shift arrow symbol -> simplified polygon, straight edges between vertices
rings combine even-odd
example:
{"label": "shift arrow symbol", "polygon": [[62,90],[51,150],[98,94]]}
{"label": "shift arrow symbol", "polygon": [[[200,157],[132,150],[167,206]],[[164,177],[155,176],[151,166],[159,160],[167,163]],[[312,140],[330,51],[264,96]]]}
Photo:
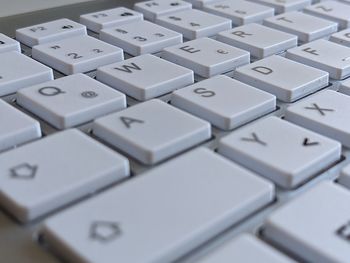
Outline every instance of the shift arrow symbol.
{"label": "shift arrow symbol", "polygon": [[317,145],[320,143],[318,142],[310,142],[309,138],[305,138],[303,142],[303,146],[312,146]]}

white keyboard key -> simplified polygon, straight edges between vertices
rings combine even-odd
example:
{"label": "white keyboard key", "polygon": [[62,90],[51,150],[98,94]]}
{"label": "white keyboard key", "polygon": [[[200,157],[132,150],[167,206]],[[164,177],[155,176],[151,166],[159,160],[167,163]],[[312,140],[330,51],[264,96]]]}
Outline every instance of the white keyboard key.
{"label": "white keyboard key", "polygon": [[20,221],[25,222],[35,219],[61,206],[69,203],[128,176],[129,172],[128,160],[87,136],[77,130],[68,130],[47,137],[43,139],[4,153],[0,155],[0,192],[2,197],[1,204]]}
{"label": "white keyboard key", "polygon": [[340,262],[349,262],[350,255],[349,244],[349,237],[350,191],[331,182],[323,182],[294,200],[281,207],[268,218],[265,227],[264,234],[267,238],[280,246],[284,249],[296,255],[304,261],[300,262],[320,262],[329,263]]}
{"label": "white keyboard key", "polygon": [[198,8],[200,9],[204,7],[204,5],[211,4],[213,3],[223,1],[221,0],[184,0],[192,4],[194,6],[192,7]]}
{"label": "white keyboard key", "polygon": [[222,129],[227,130],[233,129],[248,122],[272,111],[276,109],[276,100],[275,96],[259,90],[223,75],[217,76],[176,91],[172,94],[171,101],[173,105],[210,122],[214,125]]}
{"label": "white keyboard key", "polygon": [[112,261],[117,262],[173,262],[180,257],[230,226],[271,202],[274,197],[274,188],[272,184],[207,149],[200,148],[177,158],[141,176],[120,185],[90,200],[65,211],[46,221],[42,230],[45,240],[69,260],[75,262],[78,257],[85,262],[103,263]]}
{"label": "white keyboard key", "polygon": [[340,159],[341,153],[341,144],[335,141],[311,131],[288,122],[276,117],[269,117],[242,128],[221,139],[219,143],[219,152],[227,157],[272,180],[279,185],[285,188],[293,188],[298,186],[313,176],[318,172]]}
{"label": "white keyboard key", "polygon": [[225,0],[227,1],[222,1],[218,3],[214,3],[210,4],[204,6],[203,10],[213,14],[231,19],[233,25],[239,26],[244,24],[253,23],[257,23],[262,22],[263,19],[270,17],[274,15],[274,9],[269,7],[254,3],[243,0]]}
{"label": "white keyboard key", "polygon": [[141,21],[133,23],[119,26],[117,28],[105,29],[100,32],[100,39],[103,41],[122,48],[125,52],[130,54],[136,56],[148,53],[155,53],[160,52],[163,48],[181,43],[182,43],[182,36],[181,34],[163,27],[155,24],[148,21]]}
{"label": "white keyboard key", "polygon": [[242,234],[237,237],[219,247],[211,253],[205,256],[196,262],[199,263],[226,263],[234,261],[236,262],[247,263],[265,262],[266,263],[291,263],[296,262],[288,258],[277,250],[268,245],[252,235],[246,234]]}
{"label": "white keyboard key", "polygon": [[149,20],[154,22],[156,18],[163,15],[167,15],[192,8],[192,5],[190,3],[180,0],[152,0],[150,1],[145,1],[137,3],[134,5],[134,9],[139,12],[143,13],[144,17]]}
{"label": "white keyboard key", "polygon": [[263,23],[267,26],[289,33],[299,36],[298,37],[299,42],[304,43],[312,41],[321,38],[325,38],[337,31],[338,23],[333,22],[320,18],[300,12],[291,12],[265,19]]}
{"label": "white keyboard key", "polygon": [[0,33],[0,53],[2,53],[12,51],[16,51],[21,52],[21,48],[19,42],[5,35]]}
{"label": "white keyboard key", "polygon": [[20,144],[36,139],[41,137],[41,131],[39,122],[30,117],[1,100],[0,101],[0,152]]}
{"label": "white keyboard key", "polygon": [[292,102],[327,86],[329,82],[328,78],[329,74],[326,72],[300,63],[287,59],[281,56],[274,55],[255,62],[251,64],[238,68],[234,73],[234,78],[268,92],[274,94],[279,99],[286,102]]}
{"label": "white keyboard key", "polygon": [[343,79],[350,76],[350,48],[331,42],[326,40],[320,39],[304,45],[294,48],[287,50],[286,57],[299,62],[328,72],[330,77],[334,79]]}
{"label": "white keyboard key", "polygon": [[117,113],[95,120],[93,127],[93,133],[98,137],[118,148],[145,164],[154,164],[206,140],[210,139],[211,132],[209,123],[167,104],[167,103],[154,99],[131,107]]}
{"label": "white keyboard key", "polygon": [[193,70],[196,74],[206,78],[231,71],[238,67],[250,63],[250,56],[248,52],[217,41],[209,38],[200,38],[183,44],[167,48],[164,49],[161,56],[165,59]]}
{"label": "white keyboard key", "polygon": [[249,51],[252,57],[261,58],[269,56],[274,54],[283,52],[288,49],[297,46],[297,36],[274,29],[258,24],[252,23],[219,33],[217,37],[217,40],[242,49]]}
{"label": "white keyboard key", "polygon": [[193,71],[178,65],[172,63],[150,54],[139,56],[117,63],[102,67],[97,70],[96,78],[100,81],[138,100],[146,100],[160,96],[193,83],[194,81]]}
{"label": "white keyboard key", "polygon": [[35,45],[43,44],[63,39],[77,36],[86,35],[87,33],[86,27],[69,19],[64,18],[61,19],[45,23],[16,30],[16,39],[22,43],[28,46],[32,47]]}
{"label": "white keyboard key", "polygon": [[350,96],[350,78],[342,82],[341,83],[339,87],[339,92],[346,94]]}
{"label": "white keyboard key", "polygon": [[53,79],[53,71],[49,68],[26,56],[16,51],[0,53],[0,61],[5,62],[0,64],[0,96],[7,95],[13,93],[22,88],[37,84],[48,81]]}
{"label": "white keyboard key", "polygon": [[33,58],[67,75],[86,72],[94,70],[101,66],[123,60],[123,50],[89,36],[82,36],[78,37],[75,37],[33,47],[32,52]]}
{"label": "white keyboard key", "polygon": [[161,25],[169,28],[178,32],[182,33],[185,39],[192,40],[197,38],[213,36],[222,31],[227,30],[231,28],[231,21],[228,19],[198,10],[192,9],[179,12],[172,15],[162,16],[156,19],[156,22]]}
{"label": "white keyboard key", "polygon": [[344,186],[350,189],[350,164],[347,165],[342,169],[340,177],[338,178],[338,182]]}
{"label": "white keyboard key", "polygon": [[46,121],[58,129],[63,129],[79,125],[105,115],[125,108],[126,106],[126,100],[125,95],[81,73],[74,75],[64,77],[38,85],[22,89],[17,94],[17,103]]}
{"label": "white keyboard key", "polygon": [[285,115],[286,119],[299,125],[315,131],[331,138],[333,138],[339,141],[345,146],[350,147],[350,124],[347,120],[350,116],[350,97],[346,95],[333,91],[327,90],[313,96],[302,101],[287,108]]}
{"label": "white keyboard key", "polygon": [[345,29],[349,27],[350,27],[350,5],[341,3],[337,1],[324,1],[324,2],[317,4],[311,6],[304,9],[304,12],[317,16],[333,21],[339,24],[339,29]]}
{"label": "white keyboard key", "polygon": [[350,47],[350,29],[346,29],[346,30],[341,31],[334,34],[330,37],[330,41]]}
{"label": "white keyboard key", "polygon": [[140,13],[125,7],[117,7],[119,8],[110,9],[96,12],[82,15],[80,17],[80,23],[85,24],[90,31],[98,32],[103,29],[115,27],[125,24],[143,20],[143,14]]}
{"label": "white keyboard key", "polygon": [[274,8],[277,15],[278,14],[279,14],[292,11],[296,11],[301,10],[311,4],[311,0],[248,0],[250,1],[263,4]]}

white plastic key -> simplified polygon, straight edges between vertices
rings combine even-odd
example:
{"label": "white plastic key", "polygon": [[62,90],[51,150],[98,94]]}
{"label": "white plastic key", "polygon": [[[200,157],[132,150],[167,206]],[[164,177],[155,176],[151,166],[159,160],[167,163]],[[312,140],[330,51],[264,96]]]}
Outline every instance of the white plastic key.
{"label": "white plastic key", "polygon": [[312,41],[321,38],[325,38],[333,33],[337,32],[337,23],[329,21],[325,19],[320,18],[300,12],[291,12],[265,19],[263,23],[265,25],[288,33],[293,34],[298,36],[298,40],[300,43],[304,43]]}
{"label": "white plastic key", "polygon": [[349,231],[350,227],[349,220],[350,209],[349,205],[350,199],[350,191],[331,182],[323,182],[307,192],[281,207],[268,218],[264,228],[264,236],[279,246],[297,256],[304,262],[322,262],[326,263],[343,262],[349,262],[350,255],[349,244]]}
{"label": "white plastic key", "polygon": [[33,58],[67,75],[86,72],[94,70],[101,66],[123,60],[123,50],[99,40],[89,36],[82,36],[76,37],[53,42],[52,43],[34,46],[32,50],[32,54]]}
{"label": "white plastic key", "polygon": [[346,187],[350,189],[350,164],[346,165],[341,171],[341,175],[338,178],[337,180],[338,182],[339,183]]}
{"label": "white plastic key", "polygon": [[19,42],[5,35],[0,33],[0,53],[2,53],[11,51],[15,51],[20,52],[21,50]]}
{"label": "white plastic key", "polygon": [[343,79],[350,76],[350,48],[331,42],[326,40],[320,39],[298,47],[287,50],[286,55],[287,58],[291,59],[310,66],[315,67],[328,72],[330,77],[334,79]]}
{"label": "white plastic key", "polygon": [[116,63],[102,67],[97,70],[96,79],[138,100],[146,100],[160,96],[182,87],[192,84],[194,81],[193,71],[149,54],[131,58],[122,62]]}
{"label": "white plastic key", "polygon": [[292,11],[296,11],[301,10],[311,4],[311,0],[248,0],[250,1],[263,4],[274,8],[277,15],[278,14],[279,14]]}
{"label": "white plastic key", "polygon": [[243,82],[273,94],[279,99],[286,102],[292,102],[318,90],[327,86],[329,82],[329,73],[297,62],[285,58],[281,56],[274,55],[239,68],[234,73],[234,78],[235,78]]}
{"label": "white plastic key", "polygon": [[233,25],[239,26],[244,24],[253,23],[257,23],[262,22],[263,19],[270,17],[274,15],[274,9],[269,7],[254,3],[243,0],[227,0],[217,3],[206,4],[203,9],[203,10],[213,14],[217,15],[231,19]]}
{"label": "white plastic key", "polygon": [[339,29],[345,29],[349,27],[350,27],[350,5],[342,3],[338,1],[325,1],[308,7],[304,9],[304,12],[317,16],[336,22],[338,25]]}
{"label": "white plastic key", "polygon": [[210,122],[214,125],[222,129],[227,130],[233,129],[274,110],[276,106],[276,100],[275,96],[247,85],[223,75],[217,76],[176,91],[172,95],[171,100],[171,104],[201,118]]}
{"label": "white plastic key", "polygon": [[346,29],[346,30],[341,31],[334,34],[330,36],[330,41],[350,47],[350,29]]}
{"label": "white plastic key", "polygon": [[140,13],[125,7],[120,7],[96,12],[82,15],[80,17],[80,23],[86,25],[89,30],[96,32],[100,32],[100,30],[108,28],[117,27],[121,25],[135,22],[143,20],[143,14]]}
{"label": "white plastic key", "polygon": [[325,135],[331,138],[333,138],[339,141],[345,146],[350,147],[350,124],[347,120],[350,115],[350,96],[333,91],[328,90],[317,94],[287,108],[285,115],[286,119],[297,124]]}
{"label": "white plastic key", "polygon": [[30,221],[95,191],[118,181],[129,175],[129,167],[128,160],[115,152],[106,147],[77,130],[68,130],[47,137],[43,139],[4,153],[0,155],[0,184],[1,206],[3,206],[19,220],[23,222]]}
{"label": "white plastic key", "polygon": [[252,235],[248,234],[242,234],[230,241],[225,243],[212,252],[195,262],[198,263],[223,263],[232,262],[233,258],[236,262],[249,263],[261,262],[270,263],[296,263],[293,260],[282,254],[282,253],[268,245]]}
{"label": "white plastic key", "polygon": [[13,93],[22,88],[37,84],[48,81],[53,79],[53,71],[49,68],[34,60],[16,51],[0,53],[0,61],[4,62],[0,64],[0,96],[7,95]]}
{"label": "white plastic key", "polygon": [[42,230],[45,239],[67,259],[76,262],[89,262],[102,263],[109,262],[111,258],[116,262],[172,262],[230,226],[271,202],[274,196],[274,188],[272,184],[254,174],[223,158],[207,149],[200,148],[177,158],[141,176],[120,185],[86,202],[69,209],[46,221]]}
{"label": "white plastic key", "polygon": [[183,34],[184,38],[191,40],[198,38],[205,37],[209,37],[213,36],[222,31],[227,30],[231,28],[231,21],[228,19],[198,10],[192,9],[183,11],[174,14],[160,17],[156,19],[156,23],[174,30]]}
{"label": "white plastic key", "polygon": [[154,99],[134,106],[120,112],[95,120],[93,127],[93,133],[98,137],[118,148],[145,164],[153,164],[161,161],[210,138],[211,132],[209,123],[167,104],[167,103]]}
{"label": "white plastic key", "polygon": [[218,152],[231,159],[274,181],[277,184],[285,188],[295,188],[322,170],[340,159],[341,153],[341,144],[338,142],[283,120],[277,117],[271,117],[260,120],[242,128],[221,139],[219,142]]}
{"label": "white plastic key", "polygon": [[77,36],[86,35],[87,33],[86,27],[69,19],[64,18],[53,21],[45,23],[16,30],[16,39],[22,43],[28,46],[32,47],[35,45],[43,44],[63,39]]}
{"label": "white plastic key", "polygon": [[280,53],[290,48],[297,46],[297,36],[264,26],[256,23],[252,23],[219,33],[217,37],[217,40],[242,49],[249,51],[252,57],[258,58],[262,58],[278,53]]}
{"label": "white plastic key", "polygon": [[0,152],[20,144],[36,139],[41,137],[41,131],[39,122],[11,106],[4,101],[0,100],[0,123],[3,123],[0,127]]}
{"label": "white plastic key", "polygon": [[192,4],[194,8],[202,9],[206,4],[210,4],[222,1],[223,0],[184,0]]}
{"label": "white plastic key", "polygon": [[139,12],[143,13],[144,17],[149,20],[154,22],[156,18],[165,15],[167,15],[192,8],[192,5],[190,3],[180,0],[151,0],[149,1],[145,1],[137,3],[134,5],[134,9]]}
{"label": "white plastic key", "polygon": [[341,82],[339,88],[339,92],[346,94],[350,96],[350,79],[348,79],[346,80]]}
{"label": "white plastic key", "polygon": [[64,129],[79,125],[112,112],[124,109],[126,106],[126,100],[125,95],[81,73],[57,79],[38,85],[22,89],[17,94],[17,103],[59,129]]}
{"label": "white plastic key", "polygon": [[181,34],[163,27],[155,24],[148,21],[141,21],[133,23],[119,26],[115,28],[105,29],[100,32],[100,39],[105,42],[112,44],[121,48],[127,53],[136,56],[148,53],[155,53],[160,52],[163,48],[181,43],[182,43],[182,36]]}
{"label": "white plastic key", "polygon": [[164,49],[161,55],[164,59],[191,69],[198,75],[207,78],[231,71],[238,67],[250,63],[250,56],[248,52],[218,41],[208,38],[200,38],[183,44],[167,48]]}

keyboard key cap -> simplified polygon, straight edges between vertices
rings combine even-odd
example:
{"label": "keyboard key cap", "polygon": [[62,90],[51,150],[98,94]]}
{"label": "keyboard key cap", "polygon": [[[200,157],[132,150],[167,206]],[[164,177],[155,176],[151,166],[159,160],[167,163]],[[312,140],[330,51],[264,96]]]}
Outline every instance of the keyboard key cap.
{"label": "keyboard key cap", "polygon": [[217,234],[273,200],[274,194],[274,189],[272,184],[207,149],[200,148],[177,158],[139,177],[133,179],[92,199],[62,213],[46,221],[42,231],[49,244],[59,251],[71,261],[80,258],[84,261],[97,263],[108,262],[112,259],[116,262],[172,262]]}
{"label": "keyboard key cap", "polygon": [[350,124],[347,120],[350,115],[350,97],[346,95],[334,91],[328,90],[317,94],[287,108],[285,115],[286,119],[297,124],[325,135],[331,138],[333,138],[339,141],[345,146],[350,147]]}
{"label": "keyboard key cap", "polygon": [[100,66],[109,64],[123,60],[123,51],[119,48],[111,45],[89,36],[81,36],[79,37],[75,37],[33,47],[32,52],[33,58],[67,75],[86,72],[94,70]]}
{"label": "keyboard key cap", "polygon": [[320,18],[300,12],[291,12],[268,18],[264,20],[264,25],[298,36],[298,40],[300,43],[304,43],[312,41],[320,38],[324,38],[337,31],[338,23],[333,22]]}
{"label": "keyboard key cap", "polygon": [[216,15],[220,16],[225,17],[232,20],[232,24],[238,26],[250,23],[257,23],[262,22],[263,19],[270,17],[274,15],[274,9],[269,7],[254,3],[242,0],[225,0],[227,1],[222,1],[218,3],[214,3],[208,4],[204,6],[203,10]]}
{"label": "keyboard key cap", "polygon": [[256,262],[275,263],[291,263],[295,262],[284,255],[275,249],[271,247],[252,235],[248,234],[241,234],[239,236],[219,247],[211,253],[205,256],[201,259],[195,262],[200,263],[222,263],[235,261],[236,262],[252,263]]}
{"label": "keyboard key cap", "polygon": [[350,27],[350,6],[346,4],[341,3],[337,1],[324,1],[324,2],[310,6],[304,9],[304,12],[320,17],[336,22],[338,25],[339,29],[345,29],[349,27]]}
{"label": "keyboard key cap", "polygon": [[217,40],[242,49],[249,51],[252,57],[259,58],[263,58],[274,54],[283,52],[288,49],[297,46],[297,36],[282,32],[278,30],[274,29],[258,24],[252,23],[219,33],[217,37]]}
{"label": "keyboard key cap", "polygon": [[63,39],[77,36],[86,35],[87,33],[86,27],[69,19],[64,18],[53,21],[45,23],[16,30],[16,39],[22,43],[28,46],[32,47],[35,45],[43,44]]}
{"label": "keyboard key cap", "polygon": [[328,84],[328,78],[329,74],[326,72],[285,58],[281,56],[274,55],[255,62],[251,64],[238,68],[234,73],[234,78],[268,92],[274,94],[279,99],[286,102],[292,102],[318,90],[327,86]]}
{"label": "keyboard key cap", "polygon": [[93,133],[98,137],[118,148],[145,164],[154,164],[206,140],[210,139],[211,132],[209,123],[173,107],[159,100],[154,99],[134,106],[120,112],[95,120],[93,127]]}
{"label": "keyboard key cap", "polygon": [[2,53],[12,51],[16,51],[21,52],[20,43],[15,40],[5,35],[0,33],[0,53]]}
{"label": "keyboard key cap", "polygon": [[200,9],[204,7],[204,5],[213,3],[223,1],[221,0],[184,0],[192,4],[194,6],[192,7],[198,8]]}
{"label": "keyboard key cap", "polygon": [[343,79],[350,76],[350,48],[331,42],[326,40],[320,39],[304,45],[295,48],[289,49],[286,53],[286,57],[299,62],[328,72],[330,77],[334,79]]}
{"label": "keyboard key cap", "polygon": [[8,104],[0,99],[0,152],[20,144],[36,139],[41,137],[41,133],[40,126],[39,122],[26,115]]}
{"label": "keyboard key cap", "polygon": [[282,0],[284,1],[278,0],[248,0],[255,2],[263,4],[274,8],[277,15],[278,14],[279,14],[292,11],[296,11],[301,10],[311,4],[311,0]]}
{"label": "keyboard key cap", "polygon": [[125,95],[83,74],[77,74],[58,79],[38,85],[22,89],[17,94],[17,103],[46,121],[58,129],[63,129],[79,125],[112,112],[126,108],[126,100]]}
{"label": "keyboard key cap", "polygon": [[204,12],[199,10],[192,9],[188,10],[182,11],[172,15],[162,16],[156,19],[156,22],[161,25],[169,28],[178,32],[182,33],[184,38],[190,40],[203,37],[208,37],[213,36],[222,31],[227,30],[231,28],[231,20],[218,16]]}
{"label": "keyboard key cap", "polygon": [[165,59],[193,70],[196,74],[206,78],[231,71],[238,67],[250,63],[250,56],[248,52],[217,41],[209,38],[201,38],[179,45],[167,48],[164,49],[161,56]]}
{"label": "keyboard key cap", "polygon": [[187,10],[192,8],[192,5],[190,3],[180,0],[152,0],[150,1],[146,1],[137,3],[134,5],[134,9],[139,12],[143,13],[145,18],[151,21],[155,21],[156,18],[161,16],[163,15],[167,15],[175,13],[180,11]]}
{"label": "keyboard key cap", "polygon": [[176,91],[172,94],[171,101],[173,105],[210,122],[214,125],[224,130],[228,130],[233,129],[248,122],[272,111],[276,108],[276,100],[275,96],[259,90],[235,80],[223,75],[217,76]]}
{"label": "keyboard key cap", "polygon": [[338,183],[339,183],[346,187],[350,189],[350,166],[349,164],[347,165],[342,169],[340,177],[338,179]]}
{"label": "keyboard key cap", "polygon": [[152,55],[148,54],[136,57],[124,61],[99,68],[96,76],[98,80],[138,100],[146,100],[160,96],[182,87],[192,84],[194,81],[193,71],[178,65],[172,63]]}
{"label": "keyboard key cap", "polygon": [[128,176],[129,172],[128,160],[77,130],[68,130],[47,137],[43,139],[2,154],[0,156],[0,192],[2,197],[1,204],[20,221],[25,222],[35,219],[62,206],[109,185]]}
{"label": "keyboard key cap", "polygon": [[295,188],[310,178],[323,169],[340,159],[341,153],[341,144],[333,140],[288,122],[276,117],[269,117],[242,128],[221,139],[219,143],[219,152],[227,157],[272,180],[277,184],[285,188]]}
{"label": "keyboard key cap", "polygon": [[160,52],[163,48],[181,43],[182,43],[182,36],[181,34],[150,22],[146,21],[142,21],[133,23],[120,26],[116,28],[107,29],[100,31],[100,38],[101,40],[111,44],[122,48],[125,52],[130,54],[136,56],[148,53],[155,53]]}
{"label": "keyboard key cap", "polygon": [[348,79],[340,83],[339,90],[339,92],[346,94],[350,96],[350,79]]}
{"label": "keyboard key cap", "polygon": [[96,32],[100,32],[100,30],[108,28],[117,27],[122,25],[139,21],[143,20],[143,14],[140,13],[125,7],[117,7],[119,8],[110,9],[96,12],[82,15],[80,17],[80,23],[86,25],[89,30]]}
{"label": "keyboard key cap", "polygon": [[349,205],[350,199],[350,191],[331,182],[323,182],[296,199],[281,207],[269,217],[266,223],[264,234],[269,239],[281,246],[286,250],[298,256],[306,262],[348,262],[350,257],[349,242],[349,217],[350,209]]}
{"label": "keyboard key cap", "polygon": [[330,37],[330,41],[350,47],[350,29],[345,29],[347,30],[344,30],[334,34]]}
{"label": "keyboard key cap", "polygon": [[0,96],[7,95],[13,93],[22,88],[33,85],[48,81],[53,79],[53,73],[51,69],[24,55],[16,51],[0,53],[0,60],[7,63],[1,63],[0,68]]}

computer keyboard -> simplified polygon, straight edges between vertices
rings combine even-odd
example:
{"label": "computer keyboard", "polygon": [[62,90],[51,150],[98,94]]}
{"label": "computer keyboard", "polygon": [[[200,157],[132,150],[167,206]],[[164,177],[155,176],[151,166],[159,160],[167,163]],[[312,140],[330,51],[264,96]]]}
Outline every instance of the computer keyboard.
{"label": "computer keyboard", "polygon": [[[149,1],[126,1],[106,10],[101,0],[101,9],[76,14],[81,19],[73,19],[61,13],[60,19],[51,19],[39,24],[28,23],[11,34],[0,33],[0,193],[0,262],[9,263],[45,262],[138,263],[212,263],[329,262],[350,263],[350,5],[350,1],[272,0],[153,0]],[[52,11],[41,11],[44,16]]]}

